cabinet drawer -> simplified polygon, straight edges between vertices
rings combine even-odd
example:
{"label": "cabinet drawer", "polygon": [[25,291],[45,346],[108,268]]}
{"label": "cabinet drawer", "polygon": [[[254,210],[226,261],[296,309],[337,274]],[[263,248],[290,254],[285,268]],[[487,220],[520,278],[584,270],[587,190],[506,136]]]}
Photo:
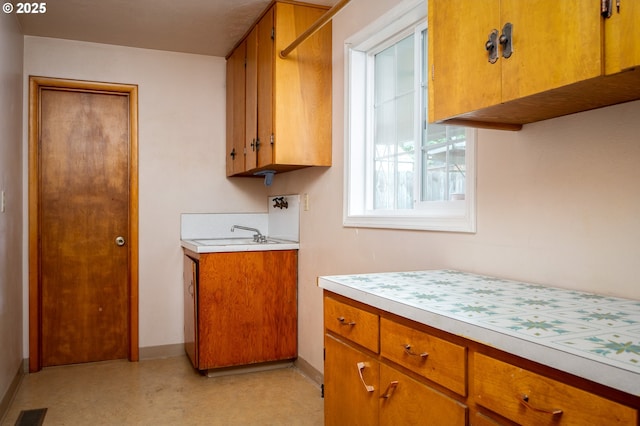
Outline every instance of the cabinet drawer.
{"label": "cabinet drawer", "polygon": [[476,352],[474,356],[473,381],[476,400],[479,404],[522,425],[634,425],[638,424],[637,411],[629,407],[549,378],[495,359]]}
{"label": "cabinet drawer", "polygon": [[358,344],[376,353],[379,351],[379,317],[377,315],[338,301],[329,297],[325,297],[324,302],[324,318],[325,328]]}
{"label": "cabinet drawer", "polygon": [[463,396],[466,396],[466,348],[404,325],[399,324],[385,318],[381,318],[380,327],[381,332],[380,343],[382,356]]}
{"label": "cabinet drawer", "polygon": [[467,407],[453,399],[427,386],[384,364],[380,364],[380,425],[428,425],[451,426],[465,426],[467,417]]}

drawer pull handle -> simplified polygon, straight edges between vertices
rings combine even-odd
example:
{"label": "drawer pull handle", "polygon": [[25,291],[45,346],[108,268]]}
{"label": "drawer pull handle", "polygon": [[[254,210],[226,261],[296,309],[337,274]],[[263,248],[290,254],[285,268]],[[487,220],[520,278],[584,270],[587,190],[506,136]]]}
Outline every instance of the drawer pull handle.
{"label": "drawer pull handle", "polygon": [[357,365],[359,377],[367,392],[371,392],[375,391],[374,386],[369,385],[368,386],[364,380],[363,376],[363,372],[364,368],[368,365],[364,362],[358,362]]}
{"label": "drawer pull handle", "polygon": [[387,399],[391,397],[398,385],[398,381],[391,381],[384,392],[380,397],[382,399]]}
{"label": "drawer pull handle", "polygon": [[552,410],[543,409],[535,407],[529,403],[529,399],[528,395],[524,394],[526,395],[522,395],[519,399],[521,403],[522,404],[527,408],[534,411],[549,414],[553,416],[558,416],[562,414],[564,410],[558,409],[550,409]]}
{"label": "drawer pull handle", "polygon": [[356,325],[356,323],[352,321],[348,322],[346,322],[345,318],[341,316],[336,319],[340,322],[340,325],[347,325],[352,326]]}
{"label": "drawer pull handle", "polygon": [[412,351],[411,349],[411,345],[409,344],[404,344],[403,346],[405,353],[411,356],[418,356],[422,358],[422,359],[426,359],[428,357],[428,353],[427,352],[417,353]]}

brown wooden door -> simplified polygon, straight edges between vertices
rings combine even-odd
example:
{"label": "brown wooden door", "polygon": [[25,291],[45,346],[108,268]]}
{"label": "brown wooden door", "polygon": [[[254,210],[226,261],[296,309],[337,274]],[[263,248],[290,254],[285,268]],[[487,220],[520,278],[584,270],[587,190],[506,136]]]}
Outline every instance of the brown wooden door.
{"label": "brown wooden door", "polygon": [[[31,309],[39,309],[39,313],[30,313],[30,318],[38,320],[40,327],[29,343],[39,349],[40,367],[124,358],[137,359],[137,351],[130,348],[137,345],[137,331],[131,330],[132,318],[137,319],[132,279],[132,249],[137,249],[136,235],[132,235],[131,192],[131,147],[130,96],[125,93],[72,90],[56,87],[43,87],[38,90],[37,108],[39,120],[37,124],[38,142],[36,147],[31,146],[32,156],[38,160],[30,166],[30,191],[32,215],[30,221],[31,243],[35,242],[32,230],[37,229],[35,252],[30,253],[37,266],[36,272],[37,286],[29,286],[37,300],[30,299]],[[32,371],[38,367],[32,363]]]}

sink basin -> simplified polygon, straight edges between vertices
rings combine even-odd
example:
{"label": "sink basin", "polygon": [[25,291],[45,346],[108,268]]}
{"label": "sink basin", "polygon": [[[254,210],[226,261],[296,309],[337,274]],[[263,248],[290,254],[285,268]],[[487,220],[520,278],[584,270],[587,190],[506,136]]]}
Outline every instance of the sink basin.
{"label": "sink basin", "polygon": [[256,242],[251,238],[215,238],[213,239],[196,239],[192,240],[195,244],[202,245],[211,245],[209,246],[218,245],[249,245],[272,244],[278,244],[281,242],[269,239],[265,242]]}

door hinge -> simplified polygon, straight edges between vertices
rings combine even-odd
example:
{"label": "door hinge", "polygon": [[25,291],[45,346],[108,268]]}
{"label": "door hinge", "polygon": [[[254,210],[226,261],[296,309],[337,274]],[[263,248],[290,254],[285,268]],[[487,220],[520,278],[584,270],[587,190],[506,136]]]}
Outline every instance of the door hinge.
{"label": "door hinge", "polygon": [[274,143],[274,134],[271,134],[270,139],[270,143],[273,147]]}
{"label": "door hinge", "polygon": [[271,34],[271,39],[274,40],[275,40],[275,29],[276,28],[272,27]]}

